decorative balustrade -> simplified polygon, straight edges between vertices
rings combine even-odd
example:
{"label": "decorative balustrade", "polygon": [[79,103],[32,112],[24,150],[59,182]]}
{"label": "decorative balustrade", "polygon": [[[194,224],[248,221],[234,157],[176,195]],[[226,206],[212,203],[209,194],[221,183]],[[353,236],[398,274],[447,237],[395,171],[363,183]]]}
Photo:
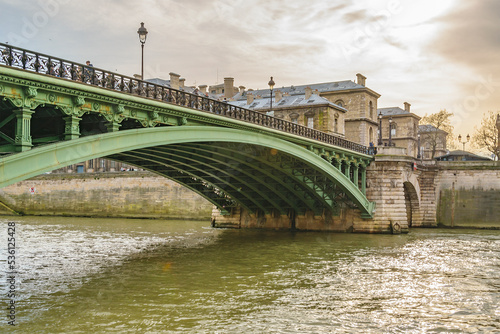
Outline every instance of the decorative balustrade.
{"label": "decorative balustrade", "polygon": [[316,140],[365,154],[374,154],[367,147],[321,131],[310,128],[252,110],[231,105],[226,102],[215,100],[202,95],[194,94],[130,77],[90,66],[39,53],[0,43],[0,64],[25,70],[57,77],[130,94],[162,101],[169,103],[231,118],[296,135]]}

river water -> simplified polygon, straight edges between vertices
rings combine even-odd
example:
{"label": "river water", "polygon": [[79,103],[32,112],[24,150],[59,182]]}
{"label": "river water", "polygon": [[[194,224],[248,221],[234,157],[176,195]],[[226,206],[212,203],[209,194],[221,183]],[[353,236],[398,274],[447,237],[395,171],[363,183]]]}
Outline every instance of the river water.
{"label": "river water", "polygon": [[[212,229],[207,222],[151,220],[25,217],[1,218],[0,251],[2,308],[0,332],[11,333],[396,333],[500,333],[500,231],[449,229],[413,229],[406,235],[329,234],[309,232],[296,233],[280,231]],[[8,222],[15,222],[16,258],[15,291],[15,326],[8,325],[7,249]]]}

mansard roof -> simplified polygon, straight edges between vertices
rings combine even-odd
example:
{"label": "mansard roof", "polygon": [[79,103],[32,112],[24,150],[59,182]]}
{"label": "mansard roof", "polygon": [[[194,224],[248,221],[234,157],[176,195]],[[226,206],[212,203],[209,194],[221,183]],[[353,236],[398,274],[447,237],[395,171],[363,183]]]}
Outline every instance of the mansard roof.
{"label": "mansard roof", "polygon": [[[304,95],[307,87],[311,88],[313,92],[317,91],[320,93],[340,91],[360,89],[366,89],[371,91],[374,95],[380,96],[379,94],[362,85],[356,83],[350,80],[343,80],[345,81],[328,82],[326,83],[310,84],[295,86],[291,86],[278,88],[274,87],[274,91],[279,91],[284,94],[293,95]],[[270,97],[270,89],[260,89],[258,90],[252,90],[241,93],[234,96],[234,100],[239,100],[246,99],[246,94],[251,93],[255,96]]]}
{"label": "mansard roof", "polygon": [[[343,108],[316,94],[312,94],[309,99],[305,99],[305,94],[302,95],[284,96],[277,102],[273,101],[273,109],[305,106],[309,106],[328,105],[340,111],[347,112],[347,109]],[[230,104],[240,107],[252,109],[270,109],[270,98],[268,97],[266,98],[255,98],[250,105],[247,104],[247,100],[229,101]]]}

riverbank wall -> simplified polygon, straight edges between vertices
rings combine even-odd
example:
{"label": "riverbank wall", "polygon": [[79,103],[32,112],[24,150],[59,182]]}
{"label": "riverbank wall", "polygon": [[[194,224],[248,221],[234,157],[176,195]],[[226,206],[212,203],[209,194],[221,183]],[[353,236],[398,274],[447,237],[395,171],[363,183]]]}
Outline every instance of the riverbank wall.
{"label": "riverbank wall", "polygon": [[497,162],[472,162],[438,162],[436,167],[438,171],[436,176],[435,183],[437,202],[436,222],[438,226],[453,227],[488,228],[496,228],[500,229],[500,164]]}
{"label": "riverbank wall", "polygon": [[213,205],[199,195],[184,187],[168,179],[146,172],[135,172],[93,173],[67,174],[62,173],[41,175],[0,189],[0,214],[9,215],[15,212],[27,215],[83,216],[92,217],[158,218],[169,219],[210,220]]}

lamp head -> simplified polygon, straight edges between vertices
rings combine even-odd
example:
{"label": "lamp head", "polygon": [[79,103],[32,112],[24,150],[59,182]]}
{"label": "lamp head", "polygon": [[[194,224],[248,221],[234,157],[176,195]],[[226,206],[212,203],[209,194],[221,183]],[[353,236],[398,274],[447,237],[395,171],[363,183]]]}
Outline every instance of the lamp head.
{"label": "lamp head", "polygon": [[147,36],[148,32],[146,28],[145,29],[144,24],[145,23],[141,22],[141,28],[140,26],[137,32],[139,36],[140,41],[143,45],[145,43]]}
{"label": "lamp head", "polygon": [[274,80],[273,82],[273,78],[271,75],[270,80],[268,83],[269,86],[271,90],[272,90],[275,84]]}

